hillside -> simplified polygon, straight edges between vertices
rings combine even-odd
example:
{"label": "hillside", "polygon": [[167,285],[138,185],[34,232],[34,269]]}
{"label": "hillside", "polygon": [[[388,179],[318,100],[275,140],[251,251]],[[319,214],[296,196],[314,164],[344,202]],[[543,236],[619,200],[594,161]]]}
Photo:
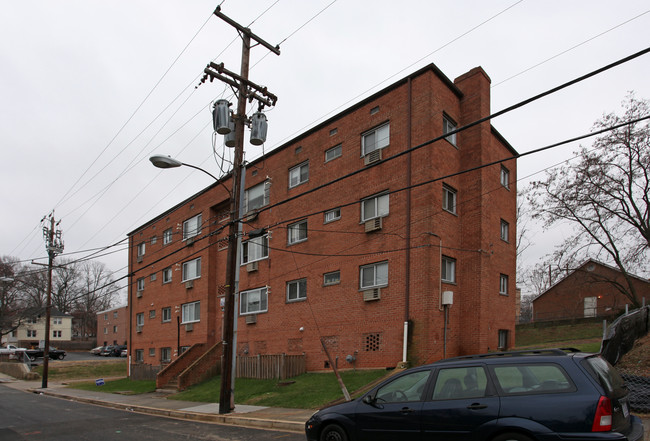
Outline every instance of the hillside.
{"label": "hillside", "polygon": [[650,377],[650,333],[644,337],[636,341],[632,350],[623,356],[621,360],[616,365],[617,369],[626,373],[636,375],[647,377]]}

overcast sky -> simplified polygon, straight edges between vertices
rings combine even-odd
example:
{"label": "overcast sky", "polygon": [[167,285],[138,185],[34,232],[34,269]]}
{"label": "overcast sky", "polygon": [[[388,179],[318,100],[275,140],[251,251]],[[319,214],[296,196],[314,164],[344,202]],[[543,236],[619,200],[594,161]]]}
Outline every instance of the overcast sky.
{"label": "overcast sky", "polygon": [[[153,153],[165,153],[219,175],[221,167],[213,157],[210,104],[214,99],[231,97],[230,90],[216,81],[194,89],[208,61],[223,62],[231,71],[240,71],[241,42],[234,28],[212,14],[219,1],[119,0],[110,2],[57,0],[4,2],[0,19],[0,181],[2,205],[0,255],[41,261],[46,255],[39,221],[54,209],[63,231],[66,258],[77,258],[125,239],[127,233],[213,182],[208,176],[189,168],[161,171],[146,160]],[[277,106],[268,112],[269,131],[264,150],[246,145],[246,159],[252,160],[347,107],[432,62],[452,80],[475,66],[482,66],[492,80],[492,108],[494,112],[646,48],[650,26],[650,5],[645,1],[562,0],[423,1],[345,0],[224,0],[221,11],[273,45],[280,44],[280,57],[259,46],[252,49],[250,79],[278,96]],[[650,99],[650,55],[646,55],[492,121],[501,134],[521,153],[589,132],[593,123],[605,113],[618,110],[628,91]],[[521,188],[546,168],[569,158],[578,145],[567,145],[548,154],[525,157],[517,163]],[[532,239],[535,244],[523,258],[530,265],[562,238],[562,230],[536,231]],[[99,259],[120,277],[126,274],[127,256],[124,244]],[[216,150],[224,151],[219,138]]]}

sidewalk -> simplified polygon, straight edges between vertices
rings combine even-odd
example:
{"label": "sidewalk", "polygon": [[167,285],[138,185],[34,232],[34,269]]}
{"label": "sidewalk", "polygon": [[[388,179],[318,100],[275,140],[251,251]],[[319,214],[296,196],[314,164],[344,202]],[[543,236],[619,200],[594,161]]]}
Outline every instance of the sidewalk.
{"label": "sidewalk", "polygon": [[63,383],[49,381],[47,389],[41,389],[42,381],[26,381],[18,380],[0,373],[0,384],[19,390],[47,395],[84,403],[92,404],[135,412],[189,420],[241,426],[264,429],[270,429],[300,433],[304,433],[304,424],[314,412],[313,410],[263,407],[259,406],[237,405],[233,413],[223,415],[218,413],[218,403],[200,403],[166,399],[167,394],[159,393],[151,393],[135,395],[127,395],[80,390],[66,387]]}

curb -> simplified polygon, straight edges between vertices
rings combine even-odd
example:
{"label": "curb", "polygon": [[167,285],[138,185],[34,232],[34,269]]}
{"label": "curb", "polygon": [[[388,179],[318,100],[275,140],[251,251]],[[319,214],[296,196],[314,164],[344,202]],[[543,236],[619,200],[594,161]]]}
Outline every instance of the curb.
{"label": "curb", "polygon": [[36,394],[41,394],[64,399],[72,401],[146,414],[185,420],[262,429],[283,431],[297,433],[304,433],[304,423],[300,422],[276,420],[242,416],[234,414],[228,415],[209,414],[180,410],[154,408],[145,406],[109,402],[88,398],[73,396],[58,392],[54,393],[50,391],[41,389],[30,389],[29,391]]}

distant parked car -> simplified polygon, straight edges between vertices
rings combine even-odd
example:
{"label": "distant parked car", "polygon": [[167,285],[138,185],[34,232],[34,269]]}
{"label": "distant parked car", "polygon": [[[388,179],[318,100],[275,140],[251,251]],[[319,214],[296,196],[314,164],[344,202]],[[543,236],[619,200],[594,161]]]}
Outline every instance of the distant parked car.
{"label": "distant parked car", "polygon": [[127,348],[127,346],[125,345],[115,345],[112,350],[110,354],[109,353],[110,356],[119,357],[121,356],[121,352]]}
{"label": "distant parked car", "polygon": [[103,347],[99,354],[101,356],[110,356],[112,353],[114,346],[112,345],[108,345]]}
{"label": "distant parked car", "polygon": [[101,346],[94,348],[90,350],[90,353],[94,355],[100,355],[104,347],[105,346]]}
{"label": "distant parked car", "polygon": [[128,350],[125,348],[124,350],[123,348],[120,354],[120,357],[127,357],[128,353]]}

